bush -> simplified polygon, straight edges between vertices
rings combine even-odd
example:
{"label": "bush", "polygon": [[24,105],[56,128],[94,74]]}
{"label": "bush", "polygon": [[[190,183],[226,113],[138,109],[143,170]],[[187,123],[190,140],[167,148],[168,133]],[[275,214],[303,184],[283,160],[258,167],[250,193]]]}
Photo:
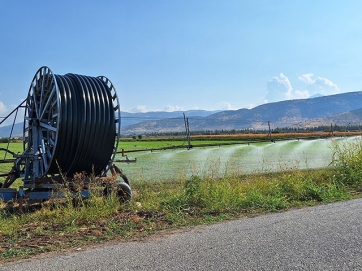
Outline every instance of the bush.
{"label": "bush", "polygon": [[196,209],[200,209],[206,206],[206,202],[203,195],[205,192],[203,189],[201,183],[204,181],[200,177],[196,176],[191,176],[191,178],[186,180],[183,186],[183,190],[181,194],[175,195],[170,198],[166,200],[161,202],[161,205],[168,210],[171,210],[179,212],[185,211],[188,213],[193,213]]}
{"label": "bush", "polygon": [[362,141],[360,137],[351,141],[344,143],[338,143],[333,146],[334,152],[332,164],[334,167],[336,180],[341,184],[351,186],[360,190],[362,187]]}
{"label": "bush", "polygon": [[0,143],[8,143],[9,142],[9,138],[7,137],[3,137],[5,138],[0,138]]}

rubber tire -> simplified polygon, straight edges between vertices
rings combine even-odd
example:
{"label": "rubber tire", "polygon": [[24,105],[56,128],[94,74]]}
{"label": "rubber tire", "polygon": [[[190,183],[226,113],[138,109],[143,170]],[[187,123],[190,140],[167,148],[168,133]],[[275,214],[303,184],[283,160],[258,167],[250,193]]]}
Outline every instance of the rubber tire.
{"label": "rubber tire", "polygon": [[132,197],[132,192],[131,188],[127,183],[123,182],[118,182],[117,185],[117,195],[121,203],[124,203],[130,201]]}

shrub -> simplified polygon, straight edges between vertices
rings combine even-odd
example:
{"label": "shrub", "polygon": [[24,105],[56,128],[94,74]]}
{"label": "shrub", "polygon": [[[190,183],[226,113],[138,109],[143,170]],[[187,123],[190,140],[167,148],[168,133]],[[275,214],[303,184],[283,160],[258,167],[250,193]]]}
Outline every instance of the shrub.
{"label": "shrub", "polygon": [[353,186],[354,188],[361,189],[362,187],[362,142],[361,137],[353,140],[342,143],[334,144],[333,146],[334,152],[332,164],[334,167],[335,173],[335,177],[337,181],[344,185]]}
{"label": "shrub", "polygon": [[8,143],[9,142],[9,138],[7,137],[3,137],[5,138],[0,138],[0,143]]}

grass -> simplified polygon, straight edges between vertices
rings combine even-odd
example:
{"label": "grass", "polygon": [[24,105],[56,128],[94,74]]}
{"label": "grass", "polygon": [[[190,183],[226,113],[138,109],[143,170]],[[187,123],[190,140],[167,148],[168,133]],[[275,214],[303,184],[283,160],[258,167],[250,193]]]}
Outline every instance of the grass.
{"label": "grass", "polygon": [[[213,145],[244,142],[246,144],[249,142],[265,141],[266,142],[274,140],[296,139],[307,138],[326,138],[332,135],[328,132],[313,132],[307,133],[277,133],[270,136],[267,134],[238,134],[204,135],[195,135],[191,136],[191,146],[206,145]],[[121,138],[119,145],[119,149],[130,150],[135,150],[165,148],[175,146],[183,146],[187,147],[188,143],[186,138],[178,137],[142,137],[142,139],[125,138]],[[335,132],[334,136],[353,136],[360,135],[362,132]]]}
{"label": "grass", "polygon": [[[172,147],[177,146],[175,147],[180,147],[184,146],[187,149],[188,143],[185,139],[172,139],[174,140],[169,139],[159,140],[153,139],[131,140],[121,140],[119,143],[119,149],[129,150],[133,150],[135,149],[139,150],[156,149]],[[200,145],[214,145],[230,143],[235,143],[236,140],[229,139],[223,140],[217,139],[211,140],[213,139],[193,139],[190,144],[195,146]]]}
{"label": "grass", "polygon": [[196,175],[183,179],[168,181],[139,181],[132,184],[134,195],[133,201],[121,205],[114,193],[105,198],[101,194],[95,183],[91,187],[92,197],[86,201],[80,199],[77,206],[73,207],[73,198],[70,194],[63,200],[54,199],[43,203],[27,204],[25,214],[19,215],[15,202],[10,202],[0,210],[0,261],[6,261],[29,257],[40,253],[83,246],[112,239],[123,240],[137,239],[162,230],[210,223],[252,215],[281,211],[292,208],[350,199],[360,196],[362,189],[362,144],[360,140],[334,146],[334,156],[330,167],[322,169],[306,170],[292,169],[275,172],[248,174],[231,173],[223,177],[215,177],[212,169],[203,176]]}
{"label": "grass", "polygon": [[[19,141],[14,141],[14,140],[9,143],[9,147],[8,144],[6,143],[0,143],[0,160],[5,159],[13,159],[13,158],[12,154],[4,151],[3,149],[7,149],[8,146],[10,151],[11,151],[17,154],[17,153],[21,154],[23,151],[23,143]],[[0,164],[0,172],[1,174],[5,174],[9,173],[13,165],[12,163],[4,163]],[[18,187],[22,185],[22,181],[18,180],[14,183],[14,187],[18,188]],[[5,178],[4,177],[0,177],[0,182],[3,182]]]}

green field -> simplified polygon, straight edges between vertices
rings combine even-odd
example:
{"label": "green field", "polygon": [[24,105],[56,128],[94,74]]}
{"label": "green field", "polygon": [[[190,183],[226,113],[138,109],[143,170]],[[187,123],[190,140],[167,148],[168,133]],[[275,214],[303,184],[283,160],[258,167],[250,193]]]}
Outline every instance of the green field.
{"label": "green field", "polygon": [[[243,144],[238,145],[214,147],[171,150],[165,150],[131,153],[127,156],[130,159],[138,158],[136,163],[119,163],[119,165],[132,181],[150,180],[148,181],[164,181],[181,180],[190,177],[191,175],[221,177],[228,175],[278,171],[292,169],[320,168],[328,166],[332,159],[332,145],[339,141],[330,139],[324,139],[322,140],[299,140],[263,143]],[[120,154],[116,159],[121,159]]]}
{"label": "green field", "polygon": [[[339,142],[350,141],[360,137],[349,137],[341,138],[334,138],[310,140],[289,140],[272,142],[268,142],[232,145],[224,145],[208,147],[196,147],[202,144],[221,144],[230,143],[233,141],[203,140],[195,140],[191,142],[194,148],[187,150],[187,141],[163,140],[144,140],[122,141],[119,142],[118,150],[125,149],[128,159],[137,159],[137,163],[116,163],[126,174],[133,181],[165,181],[184,180],[192,175],[205,176],[222,177],[230,175],[280,171],[292,169],[322,168],[328,166],[332,160],[332,147]],[[22,143],[10,143],[10,149],[14,152],[22,152]],[[3,174],[9,172],[12,164],[0,164],[0,170]],[[169,148],[173,146],[183,147],[178,149],[154,150],[149,149],[156,149]],[[117,154],[116,159],[125,159],[121,154]],[[127,152],[131,150],[143,150],[138,152]],[[0,154],[3,159],[5,153],[2,151]],[[0,144],[3,149],[7,144]],[[8,153],[7,158],[13,158]]]}
{"label": "green field", "polygon": [[[21,154],[23,151],[23,143],[21,142],[13,142],[9,144],[9,148],[8,149],[13,152]],[[9,173],[10,170],[13,165],[12,163],[1,163],[0,166],[0,174],[4,174]],[[13,158],[12,154],[4,151],[0,149],[0,160],[9,159],[13,159]],[[0,143],[0,148],[7,149],[8,145],[8,144],[4,143]],[[0,177],[0,182],[5,178],[3,178]]]}
{"label": "green field", "polygon": [[[122,141],[122,139],[119,143],[119,149],[131,150],[138,149],[148,149],[167,148],[175,146],[176,147],[185,147],[189,146],[187,141],[179,140],[146,140]],[[211,145],[216,144],[214,145],[220,144],[235,143],[235,140],[192,140],[191,145]]]}

